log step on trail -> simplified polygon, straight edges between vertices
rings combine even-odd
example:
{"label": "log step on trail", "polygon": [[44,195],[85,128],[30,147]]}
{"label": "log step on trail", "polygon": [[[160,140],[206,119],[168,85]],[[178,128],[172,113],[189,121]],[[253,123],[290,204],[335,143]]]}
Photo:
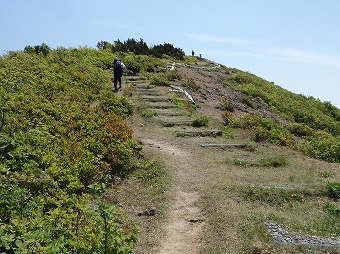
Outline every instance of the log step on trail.
{"label": "log step on trail", "polygon": [[142,96],[141,98],[146,101],[149,102],[168,102],[169,100],[169,98],[168,97],[154,96]]}
{"label": "log step on trail", "polygon": [[184,125],[187,126],[191,126],[193,124],[193,120],[179,120],[167,121],[161,120],[163,126],[167,127],[178,126]]}
{"label": "log step on trail", "polygon": [[156,116],[152,117],[154,118],[161,121],[168,122],[175,122],[188,121],[193,122],[193,119],[187,116],[183,115],[181,116],[173,116],[169,117],[165,116]]}
{"label": "log step on trail", "polygon": [[135,89],[140,89],[153,91],[151,90],[156,86],[151,86],[147,84],[143,83],[140,82],[142,81],[138,81],[138,83],[136,83],[133,85]]}
{"label": "log step on trail", "polygon": [[170,103],[159,102],[155,102],[157,103],[148,103],[148,107],[151,108],[162,109],[179,108],[175,105]]}
{"label": "log step on trail", "polygon": [[227,148],[234,148],[245,149],[252,148],[252,146],[248,144],[230,144],[222,143],[218,144],[214,143],[209,143],[211,144],[201,144],[201,147],[210,147]]}
{"label": "log step on trail", "polygon": [[136,88],[136,90],[135,91],[140,94],[145,95],[158,96],[162,96],[162,94],[155,90],[148,89],[142,88]]}
{"label": "log step on trail", "polygon": [[193,137],[198,136],[202,137],[209,136],[220,136],[222,135],[222,131],[217,129],[213,129],[209,130],[185,130],[175,131],[175,135],[178,137],[192,136]]}
{"label": "log step on trail", "polygon": [[162,116],[185,116],[186,114],[185,112],[179,111],[170,111],[166,109],[154,109],[153,111],[157,113],[157,115]]}

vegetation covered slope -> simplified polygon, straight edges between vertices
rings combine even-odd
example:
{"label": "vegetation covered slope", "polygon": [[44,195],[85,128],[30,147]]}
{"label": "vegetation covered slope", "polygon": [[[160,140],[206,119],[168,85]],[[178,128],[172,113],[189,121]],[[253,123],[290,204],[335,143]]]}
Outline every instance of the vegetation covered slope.
{"label": "vegetation covered slope", "polygon": [[[0,253],[129,253],[136,238],[136,229],[125,222],[118,209],[106,203],[95,195],[104,190],[106,186],[115,184],[115,180],[139,167],[137,158],[138,146],[132,138],[132,131],[123,119],[132,113],[132,104],[124,97],[116,97],[110,89],[111,65],[114,57],[120,57],[130,70],[137,72],[143,72],[155,82],[167,85],[173,80],[182,78],[175,74],[154,73],[164,69],[161,59],[148,55],[137,55],[133,53],[117,51],[115,47],[102,43],[99,50],[85,48],[71,49],[59,48],[52,50],[46,45],[25,48],[25,52],[10,52],[0,58]],[[268,139],[275,142],[288,139],[287,144],[300,145],[312,156],[334,162],[339,162],[339,110],[329,103],[322,103],[315,99],[296,96],[250,74],[235,70],[224,81],[224,83],[250,96],[251,100],[243,100],[246,105],[254,107],[256,99],[281,113],[291,121],[290,125],[282,126],[267,119],[260,118],[255,115],[241,118],[245,125],[253,128],[257,141]],[[233,115],[225,115],[224,122],[236,126],[238,119],[233,119]],[[189,80],[183,80],[182,84],[192,91],[199,89]],[[157,56],[163,56],[163,49],[175,49],[170,45],[158,46]],[[194,58],[185,58],[187,63],[196,64]],[[286,99],[285,103],[280,103],[283,94]],[[296,137],[301,138],[295,143]],[[122,45],[117,42],[114,46]]]}
{"label": "vegetation covered slope", "polygon": [[272,110],[284,116],[289,122],[288,124],[279,126],[269,119],[263,119],[256,117],[247,122],[251,127],[255,128],[256,139],[268,139],[277,144],[295,146],[310,156],[331,162],[340,162],[340,110],[334,106],[329,102],[322,102],[312,97],[307,97],[303,95],[298,95],[288,91],[270,82],[264,80],[254,75],[244,72],[238,70],[234,70],[232,75],[223,80],[224,83],[248,96],[244,101],[248,106],[256,108],[254,102],[259,102],[266,105]]}
{"label": "vegetation covered slope", "polygon": [[[10,52],[0,58],[0,202],[0,252],[41,253],[128,253],[135,238],[135,229],[124,223],[117,209],[94,198],[92,194],[96,193],[115,183],[116,176],[125,175],[136,167],[136,145],[132,138],[132,131],[123,119],[132,112],[132,106],[125,97],[115,97],[110,87],[112,73],[110,69],[112,61],[117,56],[110,52],[85,48],[48,50],[46,54],[39,50],[28,53],[20,52]],[[152,61],[147,57],[137,57],[133,55],[121,55],[126,63],[137,69],[144,61],[149,63],[144,65],[151,69],[160,64],[157,60]]]}

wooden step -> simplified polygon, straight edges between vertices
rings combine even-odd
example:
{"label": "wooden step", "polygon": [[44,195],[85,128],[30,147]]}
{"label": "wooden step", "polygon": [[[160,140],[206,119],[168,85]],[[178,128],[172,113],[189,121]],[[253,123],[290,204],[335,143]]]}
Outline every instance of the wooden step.
{"label": "wooden step", "polygon": [[209,143],[211,144],[201,144],[202,147],[235,147],[243,148],[248,145],[245,144],[228,144],[222,143],[220,144],[216,143],[218,144],[214,143]]}
{"label": "wooden step", "polygon": [[202,130],[185,130],[175,131],[175,135],[178,137],[182,137],[189,136],[193,137],[198,136],[202,137],[209,136],[214,136],[212,137],[220,136],[222,135],[222,131],[217,129],[204,129]]}
{"label": "wooden step", "polygon": [[141,88],[136,88],[135,91],[140,94],[145,95],[157,96],[161,96],[164,95],[158,92],[159,91],[149,89]]}
{"label": "wooden step", "polygon": [[248,144],[234,144],[218,143],[212,143],[208,144],[201,144],[201,147],[208,148],[206,147],[219,148],[235,148],[240,149],[253,150],[256,148],[252,145]]}
{"label": "wooden step", "polygon": [[157,115],[162,116],[185,116],[186,114],[185,112],[181,111],[170,111],[166,109],[154,109],[153,111],[157,113]]}
{"label": "wooden step", "polygon": [[160,102],[156,102],[154,103],[148,103],[147,107],[148,106],[150,108],[155,109],[153,108],[158,109],[168,109],[179,108],[175,105],[170,103]]}
{"label": "wooden step", "polygon": [[180,120],[176,121],[162,121],[163,126],[167,127],[178,126],[192,126],[193,122],[193,120]]}
{"label": "wooden step", "polygon": [[168,102],[169,100],[169,98],[168,97],[154,96],[142,96],[141,98],[146,101],[149,102]]}
{"label": "wooden step", "polygon": [[167,127],[178,126],[184,125],[185,126],[191,126],[193,123],[193,119],[189,118],[185,116],[181,117],[166,117],[154,116],[153,118],[160,122],[162,125]]}

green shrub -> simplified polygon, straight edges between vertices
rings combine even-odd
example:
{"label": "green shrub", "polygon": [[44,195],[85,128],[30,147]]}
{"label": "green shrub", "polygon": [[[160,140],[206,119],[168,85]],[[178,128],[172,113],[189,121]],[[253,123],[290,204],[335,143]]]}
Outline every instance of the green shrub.
{"label": "green shrub", "polygon": [[314,131],[312,131],[314,130],[305,124],[301,123],[292,123],[288,125],[287,128],[291,133],[299,137],[301,137],[312,136]]}
{"label": "green shrub", "polygon": [[233,126],[237,125],[238,121],[230,111],[227,111],[222,114],[222,119],[223,125],[228,126]]}
{"label": "green shrub", "polygon": [[188,111],[192,113],[198,108],[200,108],[200,105],[197,103],[194,104],[192,103],[188,100],[180,98],[175,94],[173,94],[173,96],[171,98],[171,102],[177,106],[178,108],[187,110]]}
{"label": "green shrub", "polygon": [[189,88],[190,90],[197,91],[201,88],[196,84],[194,80],[186,78],[187,79],[183,79],[182,81],[182,85],[185,87]]}
{"label": "green shrub", "polygon": [[340,218],[340,207],[336,206],[335,204],[329,203],[325,206],[326,211],[330,213],[330,214]]}
{"label": "green shrub", "polygon": [[235,137],[235,133],[234,129],[231,128],[227,126],[222,126],[221,130],[222,130],[223,135],[228,138],[233,138]]}
{"label": "green shrub", "polygon": [[331,182],[327,184],[328,193],[331,198],[339,199],[340,197],[340,182]]}
{"label": "green shrub", "polygon": [[2,84],[0,88],[0,96],[4,98],[0,103],[0,107],[5,109],[6,119],[1,125],[0,146],[0,252],[15,253],[106,253],[130,253],[136,234],[133,226],[123,222],[123,215],[114,207],[96,205],[95,197],[87,195],[99,186],[103,188],[113,181],[117,175],[124,176],[133,170],[135,166],[136,145],[132,138],[132,131],[122,119],[132,113],[132,104],[125,98],[115,97],[110,88],[111,72],[107,70],[115,56],[108,51],[85,48],[72,49],[58,48],[45,55],[14,52],[0,58],[0,79]]}
{"label": "green shrub", "polygon": [[197,127],[199,127],[208,126],[210,118],[209,120],[209,117],[203,115],[199,115],[195,117],[193,122],[192,125],[192,126]]}
{"label": "green shrub", "polygon": [[6,253],[41,253],[45,254],[52,253],[105,253],[116,253],[123,254],[132,253],[132,249],[133,245],[136,240],[137,228],[126,224],[121,218],[121,214],[115,207],[107,205],[103,203],[95,207],[85,200],[88,198],[81,197],[77,200],[73,197],[61,201],[51,200],[49,210],[47,216],[42,216],[44,207],[39,206],[39,202],[28,204],[31,209],[34,208],[34,212],[21,219],[17,217],[12,217],[10,223],[1,225],[0,230],[1,239],[0,242],[0,250]]}
{"label": "green shrub", "polygon": [[217,107],[223,111],[225,111],[234,112],[234,108],[232,104],[228,99],[224,98],[221,101],[219,106]]}
{"label": "green shrub", "polygon": [[330,171],[322,171],[321,173],[320,171],[320,175],[325,178],[326,178],[330,177],[334,175],[334,172]]}
{"label": "green shrub", "polygon": [[161,86],[167,86],[167,87],[171,86],[172,83],[168,80],[167,80],[165,76],[161,74],[153,74],[151,78],[150,85]]}
{"label": "green shrub", "polygon": [[251,127],[254,136],[254,140],[257,142],[267,140],[275,144],[285,146],[294,145],[293,135],[289,132],[285,126],[275,123],[272,119],[268,118],[264,118],[258,115],[253,115],[245,114],[242,118],[244,127],[245,126]]}
{"label": "green shrub", "polygon": [[255,108],[255,106],[253,102],[247,97],[242,97],[241,100],[242,103],[252,108]]}
{"label": "green shrub", "polygon": [[109,113],[114,113],[118,115],[120,115],[124,117],[131,115],[133,111],[133,106],[131,102],[125,97],[120,97],[116,96],[110,91],[105,91],[107,92],[103,92],[99,98],[100,100],[100,104],[103,111]]}
{"label": "green shrub", "polygon": [[163,75],[166,80],[171,81],[181,80],[181,76],[177,70],[172,70],[174,71],[168,71],[163,74]]}
{"label": "green shrub", "polygon": [[299,147],[303,152],[312,157],[324,160],[330,162],[336,162],[334,163],[340,162],[340,141],[338,137],[335,137],[328,133],[323,131],[319,131],[315,133],[314,133],[313,137],[309,139],[303,140],[299,146]]}

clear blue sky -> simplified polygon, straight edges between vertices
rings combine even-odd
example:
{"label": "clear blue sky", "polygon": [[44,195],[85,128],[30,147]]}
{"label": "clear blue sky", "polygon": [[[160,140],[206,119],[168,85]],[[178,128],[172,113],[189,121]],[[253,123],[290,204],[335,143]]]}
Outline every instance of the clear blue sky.
{"label": "clear blue sky", "polygon": [[159,0],[98,0],[94,1],[80,0],[3,0],[0,5],[1,9],[0,20],[1,24],[0,55],[10,50],[23,50],[26,45],[39,45],[44,42],[53,48],[60,46],[68,48],[82,46],[95,47],[100,40],[112,42],[118,39],[123,41],[129,38],[143,39],[149,46],[166,42],[183,49],[188,55],[193,50],[204,57],[227,66],[236,68],[253,73],[292,92],[314,97],[324,101],[331,101],[333,105],[340,107],[340,0],[175,0],[171,1]]}

